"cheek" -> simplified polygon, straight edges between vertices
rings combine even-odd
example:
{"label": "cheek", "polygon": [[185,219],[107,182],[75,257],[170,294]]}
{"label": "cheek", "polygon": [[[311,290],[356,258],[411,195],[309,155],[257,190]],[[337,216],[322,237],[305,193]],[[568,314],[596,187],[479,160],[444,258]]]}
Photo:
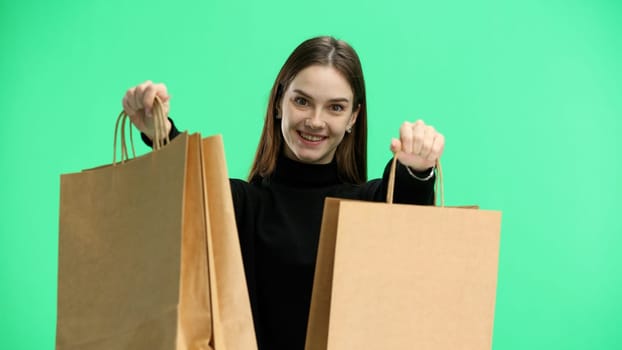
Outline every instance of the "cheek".
{"label": "cheek", "polygon": [[345,133],[347,128],[348,122],[348,121],[344,119],[345,120],[339,120],[329,124],[332,131],[332,133],[339,136],[343,136]]}
{"label": "cheek", "polygon": [[288,124],[285,118],[282,117],[280,124],[281,133],[284,138],[287,139],[287,134]]}
{"label": "cheek", "polygon": [[288,111],[283,111],[286,113],[283,113],[281,121],[281,128],[280,126],[282,137],[283,137],[285,141],[289,143],[292,139],[291,132],[292,134],[292,130],[296,126],[292,123],[291,114],[288,113]]}
{"label": "cheek", "polygon": [[290,111],[284,111],[283,115],[280,117],[282,118],[281,121],[282,129],[285,130],[291,126],[292,125],[291,120],[291,114],[288,112]]}
{"label": "cheek", "polygon": [[283,109],[282,121],[281,121],[284,130],[287,128],[293,128],[297,126],[301,121],[305,119],[304,113],[293,108],[288,108]]}

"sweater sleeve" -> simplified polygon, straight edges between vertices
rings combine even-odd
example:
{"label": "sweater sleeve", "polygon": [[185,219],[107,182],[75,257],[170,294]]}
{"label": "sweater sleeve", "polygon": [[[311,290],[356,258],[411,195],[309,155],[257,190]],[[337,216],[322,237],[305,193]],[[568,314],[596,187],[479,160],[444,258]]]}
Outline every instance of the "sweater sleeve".
{"label": "sweater sleeve", "polygon": [[[172,119],[170,117],[168,118],[171,123],[171,128],[169,132],[169,138],[171,141],[177,136],[181,133],[179,131],[176,127]],[[153,143],[151,139],[141,132],[141,138],[146,145],[150,147],[153,147]]]}
{"label": "sweater sleeve", "polygon": [[[405,166],[398,161],[396,169],[394,192],[394,203],[428,205],[434,205],[434,191],[435,175],[427,181],[418,180],[412,177],[408,172]],[[386,197],[391,164],[391,159],[385,167],[382,179],[378,179],[372,180],[363,185],[362,192],[362,199],[373,201],[382,202],[386,201]],[[429,173],[431,168],[423,172],[414,174],[420,177],[426,177]]]}

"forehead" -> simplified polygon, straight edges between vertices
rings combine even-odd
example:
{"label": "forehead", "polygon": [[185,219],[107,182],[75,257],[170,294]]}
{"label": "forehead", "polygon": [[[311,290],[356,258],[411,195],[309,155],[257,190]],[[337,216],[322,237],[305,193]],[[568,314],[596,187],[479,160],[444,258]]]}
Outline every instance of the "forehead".
{"label": "forehead", "polygon": [[352,101],[353,94],[351,86],[343,75],[332,66],[312,65],[300,71],[292,81],[288,89],[290,91],[297,90],[301,90],[305,93],[316,99],[327,99],[346,98]]}

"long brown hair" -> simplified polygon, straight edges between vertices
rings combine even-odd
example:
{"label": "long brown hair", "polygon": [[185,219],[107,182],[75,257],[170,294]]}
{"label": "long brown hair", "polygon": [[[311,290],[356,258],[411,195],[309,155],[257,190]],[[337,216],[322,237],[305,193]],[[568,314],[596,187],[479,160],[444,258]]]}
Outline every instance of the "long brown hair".
{"label": "long brown hair", "polygon": [[359,112],[351,133],[346,135],[337,148],[335,154],[339,176],[343,182],[358,184],[365,182],[367,178],[367,138],[366,97],[364,80],[360,61],[358,55],[350,45],[343,41],[327,36],[322,36],[306,40],[293,51],[278,74],[271,91],[262,132],[257,149],[254,161],[247,180],[252,181],[262,177],[270,176],[275,169],[277,160],[283,146],[283,137],[281,131],[281,120],[277,118],[280,103],[285,92],[296,75],[304,69],[312,65],[318,65],[331,66],[341,73],[349,83],[353,91],[353,112],[358,106]]}

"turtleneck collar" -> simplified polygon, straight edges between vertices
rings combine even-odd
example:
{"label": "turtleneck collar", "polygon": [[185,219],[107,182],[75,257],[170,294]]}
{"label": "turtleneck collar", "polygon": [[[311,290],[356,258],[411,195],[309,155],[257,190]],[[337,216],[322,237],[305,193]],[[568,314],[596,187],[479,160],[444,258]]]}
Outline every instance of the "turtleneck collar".
{"label": "turtleneck collar", "polygon": [[322,187],[339,184],[337,164],[335,158],[328,164],[309,164],[290,159],[281,153],[277,161],[276,168],[271,178],[272,182],[289,186],[300,187]]}

